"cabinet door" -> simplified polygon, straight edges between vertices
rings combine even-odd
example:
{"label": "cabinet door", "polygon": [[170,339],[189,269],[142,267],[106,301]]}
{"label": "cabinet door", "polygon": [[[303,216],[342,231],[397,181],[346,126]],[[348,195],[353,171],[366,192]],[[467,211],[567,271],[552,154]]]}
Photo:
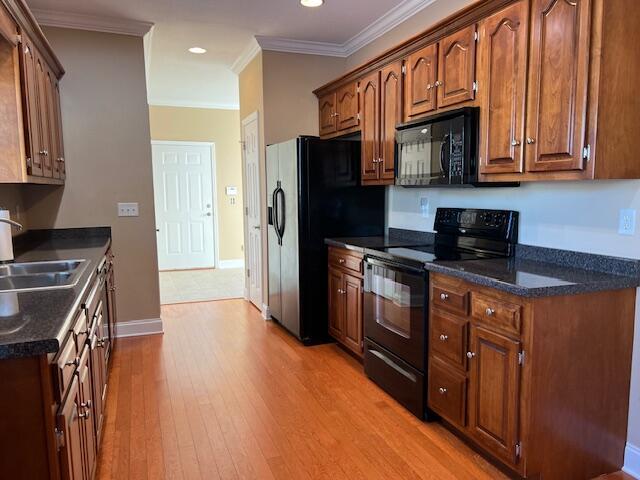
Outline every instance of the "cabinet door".
{"label": "cabinet door", "polygon": [[331,134],[336,132],[337,128],[336,111],[336,93],[332,92],[324,96],[319,99],[319,132],[320,136]]}
{"label": "cabinet door", "polygon": [[438,47],[436,43],[423,48],[409,55],[405,60],[405,97],[404,120],[408,121],[421,116],[436,109],[436,88],[434,85],[437,80]]}
{"label": "cabinet door", "polygon": [[93,419],[94,407],[92,386],[91,379],[91,373],[89,365],[90,349],[85,346],[78,369],[79,386],[81,402],[79,406],[82,416],[83,446],[86,461],[85,470],[87,479],[93,478],[94,469],[96,464],[96,452],[97,454],[95,424]]}
{"label": "cabinet door", "polygon": [[358,82],[354,82],[340,88],[337,92],[336,104],[337,124],[337,130],[339,131],[358,126],[360,122],[359,116],[360,108],[358,85]]}
{"label": "cabinet door", "polygon": [[524,130],[526,99],[527,50],[529,5],[527,1],[522,0],[484,20],[480,28],[480,83],[484,90],[481,96],[481,122],[480,169],[481,173],[518,173],[523,171],[524,149]]}
{"label": "cabinet door", "polygon": [[380,149],[380,72],[376,71],[361,80],[362,103],[361,158],[361,178],[363,183],[370,181],[377,181],[379,177]]}
{"label": "cabinet door", "polygon": [[60,408],[57,417],[57,428],[62,433],[64,440],[64,444],[59,452],[59,456],[62,480],[84,480],[85,470],[82,434],[83,424],[82,426],[83,418],[79,416],[82,412],[78,378],[75,375],[67,395],[66,399]]}
{"label": "cabinet door", "polygon": [[580,170],[584,168],[582,153],[585,137],[589,64],[590,20],[591,0],[533,0],[532,5],[527,126],[526,166],[528,171],[555,171]]}
{"label": "cabinet door", "polygon": [[474,99],[475,95],[474,83],[475,79],[476,39],[475,40],[476,27],[473,25],[446,37],[440,42],[439,51],[437,95],[438,93],[438,109]]}
{"label": "cabinet door", "polygon": [[361,279],[348,275],[344,275],[344,282],[345,312],[344,344],[351,350],[359,355],[363,355],[363,314],[362,310],[363,296],[363,288]]}
{"label": "cabinet door", "polygon": [[44,61],[36,54],[35,65],[35,73],[38,95],[38,104],[37,117],[40,128],[40,149],[39,153],[42,163],[43,176],[48,177],[53,177],[53,172],[50,154],[50,120],[48,114],[48,91],[47,70]]}
{"label": "cabinet door", "polygon": [[60,179],[66,179],[66,162],[64,148],[61,106],[59,80],[54,79],[54,102],[57,121],[57,153],[58,157],[57,160],[59,164],[60,174]]}
{"label": "cabinet door", "polygon": [[34,48],[29,38],[24,33],[22,36],[23,42],[20,46],[21,80],[21,89],[22,96],[27,163],[27,170],[28,174],[36,176],[41,176],[43,172],[42,167],[42,159],[39,153],[41,149],[41,128],[38,111],[39,113],[38,100],[39,96],[36,75],[36,57]]}
{"label": "cabinet door", "polygon": [[329,316],[329,333],[337,340],[342,340],[344,333],[344,306],[343,285],[343,274],[331,268],[329,269],[328,288]]}
{"label": "cabinet door", "polygon": [[396,143],[395,139],[396,129],[396,125],[402,122],[403,92],[402,69],[402,61],[398,61],[383,68],[381,72],[380,107],[381,112],[380,119],[380,158],[379,175],[381,180],[389,181],[384,183],[393,184],[395,176],[395,155]]}
{"label": "cabinet door", "polygon": [[520,367],[518,363],[519,343],[479,327],[472,326],[470,332],[470,346],[472,358],[469,364],[469,429],[472,436],[486,449],[505,461],[513,465],[517,462],[516,447],[518,440],[519,392]]}
{"label": "cabinet door", "polygon": [[109,259],[109,268],[107,278],[107,311],[108,317],[107,324],[109,341],[109,345],[106,358],[108,366],[112,353],[115,347],[115,325],[117,321],[116,298],[116,290],[114,268],[114,256],[110,251],[108,255]]}
{"label": "cabinet door", "polygon": [[48,136],[49,150],[47,155],[52,168],[52,178],[60,178],[60,166],[58,148],[58,120],[56,100],[56,79],[54,74],[47,68],[45,74],[46,111],[47,121],[49,127]]}

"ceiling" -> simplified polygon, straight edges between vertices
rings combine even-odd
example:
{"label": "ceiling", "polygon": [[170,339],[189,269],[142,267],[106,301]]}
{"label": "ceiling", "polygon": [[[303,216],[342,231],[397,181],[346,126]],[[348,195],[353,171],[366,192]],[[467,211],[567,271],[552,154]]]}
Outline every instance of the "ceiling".
{"label": "ceiling", "polygon": [[[84,0],[26,0],[38,18],[45,18],[46,14],[72,14],[87,19],[133,20],[155,24],[151,35],[146,38],[150,55],[148,59],[149,103],[237,108],[238,101],[237,75],[230,69],[251,43],[254,36],[275,37],[299,41],[320,42],[336,46],[343,45],[382,17],[409,4],[428,4],[434,0],[326,0],[322,7],[313,9],[303,7],[296,0]],[[208,49],[207,54],[197,55],[186,52],[192,45]]]}

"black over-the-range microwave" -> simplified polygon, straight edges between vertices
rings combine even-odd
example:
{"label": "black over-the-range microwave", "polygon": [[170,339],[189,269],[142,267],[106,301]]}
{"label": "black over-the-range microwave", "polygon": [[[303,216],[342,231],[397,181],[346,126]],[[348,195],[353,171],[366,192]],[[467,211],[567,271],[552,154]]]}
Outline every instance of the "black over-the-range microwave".
{"label": "black over-the-range microwave", "polygon": [[478,183],[479,107],[466,107],[435,115],[398,126],[396,134],[396,177],[395,184],[407,187],[452,186],[517,186],[519,183]]}

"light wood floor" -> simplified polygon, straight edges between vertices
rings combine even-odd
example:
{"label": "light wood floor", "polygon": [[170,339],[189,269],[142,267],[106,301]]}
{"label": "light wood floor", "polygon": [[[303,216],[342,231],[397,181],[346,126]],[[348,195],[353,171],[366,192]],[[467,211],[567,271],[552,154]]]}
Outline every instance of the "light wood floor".
{"label": "light wood floor", "polygon": [[102,452],[98,468],[97,479],[226,479],[245,478],[268,479],[451,479],[504,479],[503,475],[440,425],[422,423],[403,409],[364,376],[361,365],[334,345],[303,347],[274,324],[262,320],[257,310],[240,300],[165,306],[162,310],[165,335],[120,340],[114,356],[110,379]]}

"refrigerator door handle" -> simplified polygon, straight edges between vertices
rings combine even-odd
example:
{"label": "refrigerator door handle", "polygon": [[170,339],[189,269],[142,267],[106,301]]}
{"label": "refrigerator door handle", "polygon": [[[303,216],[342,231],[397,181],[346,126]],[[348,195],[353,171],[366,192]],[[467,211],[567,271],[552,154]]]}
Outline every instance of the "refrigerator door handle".
{"label": "refrigerator door handle", "polygon": [[[277,198],[279,195],[281,199],[281,203],[279,204],[276,216],[277,218],[277,228],[279,231],[279,242],[282,246],[282,239],[284,235],[285,229],[285,214],[284,216],[286,210],[285,205],[285,191],[281,188],[281,184],[282,183],[278,182],[278,187],[276,192]],[[280,217],[280,205],[282,208],[282,217]]]}
{"label": "refrigerator door handle", "polygon": [[277,186],[274,190],[272,194],[273,211],[272,216],[272,223],[278,240],[278,244],[282,246],[282,238],[280,234],[280,229],[278,225],[278,218],[279,214],[277,201],[278,191],[280,188],[280,184],[279,180]]}

